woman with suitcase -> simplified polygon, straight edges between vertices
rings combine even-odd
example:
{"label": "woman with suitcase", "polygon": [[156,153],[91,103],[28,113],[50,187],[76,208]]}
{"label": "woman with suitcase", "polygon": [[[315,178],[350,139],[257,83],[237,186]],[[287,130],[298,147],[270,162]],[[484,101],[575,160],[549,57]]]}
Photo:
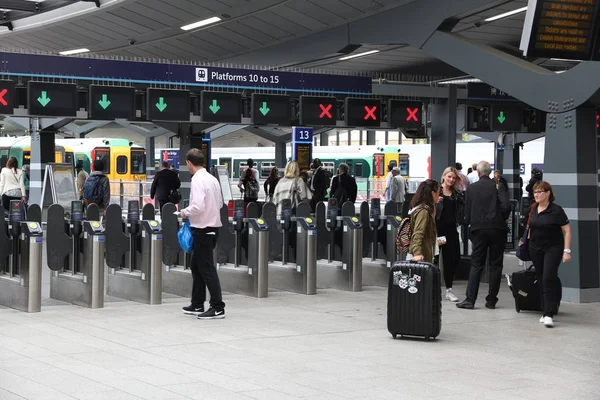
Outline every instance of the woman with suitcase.
{"label": "woman with suitcase", "polygon": [[538,281],[541,282],[542,296],[542,310],[543,314],[539,321],[549,328],[554,326],[553,317],[559,300],[558,269],[562,261],[564,263],[571,261],[571,230],[568,218],[562,207],[554,203],[555,199],[551,186],[548,182],[540,181],[533,186],[533,193],[535,201],[531,214],[530,223],[529,255],[535,267]]}

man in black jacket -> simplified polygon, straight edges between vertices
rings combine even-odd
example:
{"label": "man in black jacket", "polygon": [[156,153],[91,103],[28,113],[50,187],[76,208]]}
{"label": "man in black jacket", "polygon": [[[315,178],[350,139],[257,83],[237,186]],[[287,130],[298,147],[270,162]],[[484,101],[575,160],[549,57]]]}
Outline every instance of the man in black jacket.
{"label": "man in black jacket", "polygon": [[312,209],[315,210],[317,204],[320,202],[325,200],[326,194],[329,184],[328,174],[322,166],[321,159],[315,158],[313,162],[313,168],[314,170],[310,185],[310,187],[313,193],[312,202]]}
{"label": "man in black jacket", "polygon": [[510,214],[510,205],[506,188],[501,184],[498,190],[494,181],[490,179],[491,168],[489,162],[481,161],[477,167],[479,181],[469,185],[466,192],[465,223],[470,226],[470,236],[473,246],[471,267],[466,295],[466,299],[456,305],[458,308],[473,309],[477,298],[481,276],[486,263],[487,254],[489,249],[490,276],[489,281],[489,293],[486,299],[486,307],[493,310],[498,300],[497,296],[500,288],[503,265],[503,258],[508,227],[506,221]]}
{"label": "man in black jacket", "polygon": [[341,163],[338,168],[339,174],[333,178],[331,186],[331,196],[336,198],[340,207],[347,201],[354,203],[357,197],[357,184],[355,178],[349,174],[349,166],[345,163]]}
{"label": "man in black jacket", "polygon": [[176,171],[169,169],[169,165],[168,162],[163,162],[161,170],[157,172],[153,181],[150,194],[152,199],[156,198],[162,215],[162,209],[164,205],[170,201],[169,199],[172,192],[180,188],[181,184],[180,180]]}

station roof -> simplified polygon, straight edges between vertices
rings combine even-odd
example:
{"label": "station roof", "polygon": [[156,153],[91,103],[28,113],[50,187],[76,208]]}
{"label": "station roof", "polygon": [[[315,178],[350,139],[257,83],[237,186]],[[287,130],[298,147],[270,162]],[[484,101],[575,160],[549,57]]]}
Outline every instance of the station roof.
{"label": "station roof", "polygon": [[[322,53],[319,44],[335,35],[346,35],[347,24],[419,0],[157,0],[98,0],[78,1],[48,0],[37,2],[26,0],[0,0],[0,9],[5,9],[5,22],[0,24],[0,49],[17,51],[58,53],[69,50],[88,49],[88,54],[129,58],[141,60],[168,60],[201,64],[215,62],[252,66],[284,67],[348,73],[399,73],[415,70],[433,76],[445,69],[452,77],[461,73],[438,61],[416,48],[400,44],[380,46],[348,44],[336,53]],[[527,0],[488,1],[487,6],[456,17],[461,20],[453,30],[473,40],[517,54],[525,13],[489,22],[485,18],[527,6]],[[217,22],[188,30],[181,27],[211,18],[220,18]],[[566,68],[569,64],[560,61],[540,60],[538,64],[546,67]],[[368,51],[379,51],[368,56],[345,60],[339,60],[344,56]],[[299,43],[314,43],[313,51],[298,52]],[[40,11],[31,10],[34,3]]]}

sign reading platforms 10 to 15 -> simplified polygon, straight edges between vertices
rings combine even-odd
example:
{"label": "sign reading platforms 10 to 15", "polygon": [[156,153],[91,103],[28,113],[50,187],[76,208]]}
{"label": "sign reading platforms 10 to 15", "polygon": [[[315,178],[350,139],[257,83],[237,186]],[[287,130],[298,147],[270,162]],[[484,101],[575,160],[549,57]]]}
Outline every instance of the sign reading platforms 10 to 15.
{"label": "sign reading platforms 10 to 15", "polygon": [[334,97],[325,97],[301,96],[299,104],[300,112],[300,124],[312,126],[336,126],[337,120],[337,99]]}
{"label": "sign reading platforms 10 to 15", "polygon": [[178,121],[186,122],[190,120],[190,93],[186,90],[173,90],[149,88],[147,91],[147,120]]}
{"label": "sign reading platforms 10 to 15", "polygon": [[355,127],[379,127],[381,122],[381,102],[379,99],[357,98],[346,98],[345,103],[345,122],[346,126]]}
{"label": "sign reading platforms 10 to 15", "polygon": [[291,110],[290,97],[282,95],[270,95],[253,93],[252,96],[252,114],[252,123],[257,124],[275,124],[285,126],[291,126]]}
{"label": "sign reading platforms 10 to 15", "polygon": [[77,109],[77,90],[75,84],[66,84],[42,82],[28,81],[28,115],[34,116],[76,117]]}
{"label": "sign reading platforms 10 to 15", "polygon": [[100,86],[96,85],[90,85],[89,92],[89,108],[90,118],[101,120],[126,119],[131,120],[135,119],[136,115],[135,104],[135,89],[132,87]]}
{"label": "sign reading platforms 10 to 15", "polygon": [[204,91],[201,94],[202,116],[202,121],[205,122],[228,123],[240,123],[242,114],[242,104],[241,93],[212,92]]}

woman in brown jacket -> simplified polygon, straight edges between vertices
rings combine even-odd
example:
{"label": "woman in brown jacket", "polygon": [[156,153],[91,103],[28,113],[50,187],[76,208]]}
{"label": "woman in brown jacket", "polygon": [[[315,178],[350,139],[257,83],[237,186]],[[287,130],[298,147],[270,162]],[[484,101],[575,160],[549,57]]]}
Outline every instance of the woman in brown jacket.
{"label": "woman in brown jacket", "polygon": [[438,182],[431,179],[421,182],[410,204],[411,209],[409,212],[411,220],[412,233],[409,253],[413,256],[412,261],[423,261],[433,263],[435,254],[436,240],[437,240],[435,214],[436,210],[435,204],[438,202],[440,186]]}

